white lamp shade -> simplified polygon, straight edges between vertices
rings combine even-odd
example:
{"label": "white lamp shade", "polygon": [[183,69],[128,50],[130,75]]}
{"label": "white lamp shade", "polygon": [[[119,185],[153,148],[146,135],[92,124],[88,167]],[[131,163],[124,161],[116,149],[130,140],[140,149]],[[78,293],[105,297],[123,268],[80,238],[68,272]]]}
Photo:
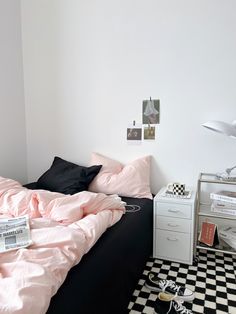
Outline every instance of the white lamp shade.
{"label": "white lamp shade", "polygon": [[202,125],[202,126],[213,131],[224,134],[228,136],[236,138],[236,121],[232,121],[234,122],[232,124],[221,121],[209,121],[203,124]]}

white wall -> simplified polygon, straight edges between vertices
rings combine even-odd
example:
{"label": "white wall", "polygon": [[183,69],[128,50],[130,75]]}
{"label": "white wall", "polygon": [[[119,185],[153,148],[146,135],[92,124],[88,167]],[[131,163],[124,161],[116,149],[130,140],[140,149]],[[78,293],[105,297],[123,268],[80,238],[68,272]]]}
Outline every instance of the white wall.
{"label": "white wall", "polygon": [[[153,156],[152,171],[152,187],[154,192],[169,181],[180,181],[195,186],[199,171],[216,172],[236,164],[236,144],[235,140],[210,132],[201,127],[201,123],[214,119],[230,121],[236,118],[236,0],[206,0],[112,0],[40,0],[22,0],[23,57],[24,61],[29,180],[34,180],[49,167],[55,154],[86,166],[92,151],[96,151],[126,163],[142,155],[150,154]],[[144,142],[140,145],[128,145],[126,141],[126,126],[134,120],[141,122],[142,100],[150,97],[160,99],[161,109],[161,122],[157,129],[157,138],[155,142]]]}
{"label": "white wall", "polygon": [[23,79],[21,33],[21,27],[20,0],[1,0],[0,3],[0,138],[0,176],[9,177],[25,183],[27,178],[26,169],[26,140],[25,119],[24,96]]}

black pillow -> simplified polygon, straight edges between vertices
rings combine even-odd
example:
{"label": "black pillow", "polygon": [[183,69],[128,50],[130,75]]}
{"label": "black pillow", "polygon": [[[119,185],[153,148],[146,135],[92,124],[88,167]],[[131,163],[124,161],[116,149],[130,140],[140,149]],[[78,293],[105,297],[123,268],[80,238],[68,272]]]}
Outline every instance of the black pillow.
{"label": "black pillow", "polygon": [[102,165],[99,165],[87,167],[80,166],[62,159],[58,157],[55,157],[53,162],[50,168],[38,179],[37,184],[37,188],[41,189],[45,189],[50,191],[63,193],[66,194],[74,194],[81,191],[87,190],[89,185],[101,169]]}

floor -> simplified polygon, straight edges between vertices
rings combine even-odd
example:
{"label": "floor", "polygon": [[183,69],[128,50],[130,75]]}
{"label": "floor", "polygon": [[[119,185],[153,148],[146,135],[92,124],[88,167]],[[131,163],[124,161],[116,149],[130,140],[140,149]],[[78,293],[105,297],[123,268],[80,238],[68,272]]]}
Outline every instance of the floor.
{"label": "floor", "polygon": [[184,302],[184,305],[194,313],[199,314],[221,314],[225,313],[230,314],[236,314],[236,255],[232,255],[215,252],[211,252],[204,250],[199,250],[197,253],[198,261],[192,266],[187,265],[174,262],[166,261],[150,258],[147,263],[143,273],[134,292],[128,309],[130,314],[138,314],[143,313],[150,314],[154,313],[153,307],[157,298],[157,294],[151,291],[144,286],[149,271],[152,271],[158,274],[160,278],[172,280],[181,285],[184,285],[194,291],[195,291],[195,300],[191,303]]}

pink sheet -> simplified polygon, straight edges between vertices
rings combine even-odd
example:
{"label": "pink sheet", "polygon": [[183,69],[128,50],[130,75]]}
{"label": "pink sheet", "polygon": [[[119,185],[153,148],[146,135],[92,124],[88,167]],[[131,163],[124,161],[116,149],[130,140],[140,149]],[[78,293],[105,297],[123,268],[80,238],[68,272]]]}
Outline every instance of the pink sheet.
{"label": "pink sheet", "polygon": [[47,311],[51,298],[63,282],[70,268],[77,264],[85,253],[90,249],[105,230],[117,222],[125,211],[124,204],[117,195],[108,196],[85,191],[72,196],[40,190],[29,190],[23,187],[16,181],[0,177],[0,217],[18,216],[28,214],[31,218],[30,222],[33,245],[28,247],[0,254],[0,313],[42,314]]}

